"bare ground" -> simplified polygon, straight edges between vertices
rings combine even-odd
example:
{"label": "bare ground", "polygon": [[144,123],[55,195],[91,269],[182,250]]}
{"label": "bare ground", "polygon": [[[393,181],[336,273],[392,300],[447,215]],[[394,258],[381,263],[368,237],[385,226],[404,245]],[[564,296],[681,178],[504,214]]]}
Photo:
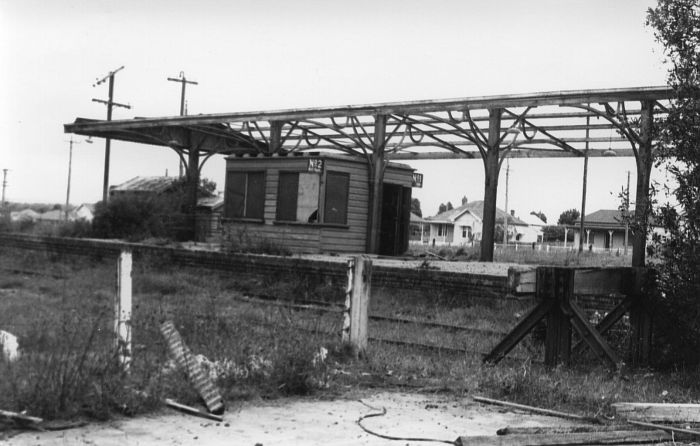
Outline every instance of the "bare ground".
{"label": "bare ground", "polygon": [[363,445],[373,446],[435,444],[408,440],[399,441],[386,439],[365,432],[356,422],[361,416],[381,412],[382,407],[386,409],[386,415],[364,419],[362,423],[366,428],[383,435],[406,438],[428,438],[450,442],[463,435],[495,435],[497,429],[507,426],[551,426],[572,425],[569,421],[556,418],[517,413],[493,407],[482,406],[466,398],[458,399],[450,396],[407,393],[382,392],[378,393],[355,393],[339,399],[327,400],[292,398],[269,401],[246,402],[229,409],[221,423],[183,414],[167,409],[153,415],[119,419],[105,423],[97,423],[71,430],[48,432],[25,431],[6,439],[7,446],[50,445],[233,445],[322,445],[326,446]]}

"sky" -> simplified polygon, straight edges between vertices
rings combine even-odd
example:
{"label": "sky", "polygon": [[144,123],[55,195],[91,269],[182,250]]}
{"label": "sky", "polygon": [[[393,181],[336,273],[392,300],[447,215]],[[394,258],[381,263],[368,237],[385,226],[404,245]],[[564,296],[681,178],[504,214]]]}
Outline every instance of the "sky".
{"label": "sky", "polygon": [[[187,87],[188,114],[264,110],[568,90],[665,85],[667,68],[663,62],[663,51],[645,22],[646,10],[656,3],[651,0],[500,0],[387,1],[177,0],[60,0],[0,0],[0,169],[8,169],[6,199],[13,202],[65,203],[70,135],[63,133],[63,125],[80,117],[105,119],[107,108],[91,99],[107,99],[107,84],[92,87],[95,81],[120,66],[126,67],[116,75],[114,101],[131,105],[132,109],[114,108],[113,119],[178,115],[181,86],[165,79],[182,73],[199,84]],[[541,210],[552,223],[566,209],[581,207],[583,159],[515,159],[510,161],[507,205],[519,215]],[[484,176],[481,160],[413,161],[409,163],[424,175],[424,187],[413,192],[421,202],[424,216],[437,214],[439,203],[483,200]],[[177,175],[179,159],[171,149],[112,141],[110,184],[118,184],[136,176]],[[617,193],[626,185],[629,170],[633,191],[636,178],[634,158],[592,158],[589,165],[587,211],[618,208]],[[104,157],[103,139],[88,145],[84,138],[74,134],[71,204],[101,200]],[[225,161],[222,157],[209,159],[202,172],[223,190]],[[499,181],[498,207],[505,208],[505,163]],[[665,182],[664,172],[654,171],[653,178]]]}

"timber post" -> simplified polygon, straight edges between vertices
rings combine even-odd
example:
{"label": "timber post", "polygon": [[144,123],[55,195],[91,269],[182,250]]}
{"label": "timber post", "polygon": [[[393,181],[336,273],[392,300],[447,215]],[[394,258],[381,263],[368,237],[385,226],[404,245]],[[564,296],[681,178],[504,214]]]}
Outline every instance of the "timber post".
{"label": "timber post", "polygon": [[645,264],[646,244],[648,223],[649,205],[649,188],[651,171],[653,164],[652,142],[653,124],[653,113],[654,101],[641,101],[640,127],[638,153],[636,157],[637,177],[635,204],[635,214],[634,218],[636,229],[633,233],[633,240],[632,267],[643,267]]}
{"label": "timber post", "polygon": [[548,300],[552,302],[546,321],[547,327],[545,345],[545,364],[549,366],[555,366],[560,363],[569,363],[571,355],[571,323],[569,319],[569,315],[565,313],[566,304],[574,295],[574,278],[575,270],[568,268],[537,268],[536,291],[537,299],[543,301]]}
{"label": "timber post", "polygon": [[499,152],[499,145],[502,110],[499,108],[489,109],[489,122],[488,145],[483,161],[485,170],[484,197],[483,220],[480,261],[492,262],[494,251],[496,208],[498,181],[500,167]]}
{"label": "timber post", "polygon": [[358,256],[350,259],[347,265],[348,284],[346,292],[345,308],[342,335],[342,343],[349,343],[352,347],[355,354],[363,354],[366,350],[368,342],[368,312],[371,290],[372,261],[366,256]]}
{"label": "timber post", "polygon": [[386,124],[386,115],[375,115],[375,130],[369,175],[369,216],[368,220],[366,252],[372,254],[377,254],[379,251],[379,236],[381,229],[381,217],[383,184],[385,161],[384,155]]}
{"label": "timber post", "polygon": [[128,250],[123,250],[118,258],[117,271],[117,290],[115,302],[115,319],[114,323],[115,341],[118,362],[124,371],[129,371],[132,358],[132,324],[131,320],[132,316],[132,253]]}
{"label": "timber post", "polygon": [[652,319],[649,302],[649,298],[655,287],[656,279],[656,275],[654,270],[636,267],[634,271],[633,283],[629,285],[632,287],[630,294],[633,298],[629,309],[631,330],[630,341],[630,361],[633,366],[650,364],[651,357],[652,337]]}

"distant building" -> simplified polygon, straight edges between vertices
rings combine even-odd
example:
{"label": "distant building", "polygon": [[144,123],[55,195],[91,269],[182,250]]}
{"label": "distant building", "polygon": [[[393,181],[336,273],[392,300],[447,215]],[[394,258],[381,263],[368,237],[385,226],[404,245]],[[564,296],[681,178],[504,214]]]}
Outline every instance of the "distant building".
{"label": "distant building", "polygon": [[410,228],[409,241],[415,243],[423,243],[427,244],[429,239],[430,230],[430,226],[427,220],[424,219],[418,215],[411,211],[410,216]]}
{"label": "distant building", "polygon": [[109,193],[110,197],[126,194],[144,195],[149,194],[161,194],[172,190],[173,185],[177,178],[164,176],[141,177],[137,176],[125,182],[115,186],[111,186]]}
{"label": "distant building", "polygon": [[[474,201],[431,217],[426,218],[430,228],[429,230],[428,243],[432,245],[463,245],[472,244],[481,240],[483,219],[483,201]],[[503,227],[506,217],[508,224],[508,241],[513,242],[530,242],[531,235],[528,224],[515,216],[497,208],[496,213],[496,225]]]}
{"label": "distant building", "polygon": [[91,204],[84,203],[79,206],[73,211],[75,215],[76,220],[84,220],[91,223],[94,217],[95,205]]}
{"label": "distant building", "polygon": [[538,217],[532,214],[528,214],[520,217],[521,220],[528,224],[526,227],[522,227],[522,232],[518,241],[525,243],[541,243],[543,240],[543,228],[548,224]]}
{"label": "distant building", "polygon": [[11,220],[17,222],[26,222],[30,221],[32,222],[37,220],[41,214],[31,209],[24,209],[20,211],[11,212]]}
{"label": "distant building", "polygon": [[[585,216],[584,223],[583,243],[585,247],[596,250],[601,250],[624,249],[625,245],[625,238],[626,226],[623,222],[623,217],[620,210],[607,210],[603,209],[594,212]],[[580,228],[581,219],[580,217],[575,221],[574,232],[574,246],[578,246],[581,235]],[[628,232],[628,245],[631,249],[631,234]]]}

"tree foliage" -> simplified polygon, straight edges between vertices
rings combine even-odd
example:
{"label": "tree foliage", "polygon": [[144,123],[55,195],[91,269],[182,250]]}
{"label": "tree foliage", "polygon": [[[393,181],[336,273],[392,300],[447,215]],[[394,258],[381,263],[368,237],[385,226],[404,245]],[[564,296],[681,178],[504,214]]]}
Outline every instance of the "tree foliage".
{"label": "tree foliage", "polygon": [[666,118],[657,122],[659,146],[655,154],[658,167],[665,168],[675,181],[676,187],[664,191],[674,204],[667,204],[656,209],[654,217],[665,228],[665,237],[655,236],[654,254],[658,257],[658,279],[659,295],[656,322],[665,358],[675,362],[700,363],[700,5],[697,0],[659,0],[656,8],[648,9],[647,24],[653,27],[656,39],[663,45],[669,67],[668,82],[677,96],[672,102]]}
{"label": "tree foliage", "polygon": [[422,217],[422,213],[421,206],[420,202],[418,198],[412,198],[411,201],[411,212],[412,212],[420,217]]}
{"label": "tree foliage", "polygon": [[574,225],[576,221],[580,216],[580,212],[577,209],[573,208],[565,211],[560,214],[557,224],[560,225]]}
{"label": "tree foliage", "polygon": [[529,213],[537,217],[545,223],[547,223],[547,218],[545,214],[543,212],[539,211],[535,212],[536,211],[533,211]]}
{"label": "tree foliage", "polygon": [[[93,232],[95,236],[105,238],[118,238],[133,241],[137,241],[149,238],[162,238],[181,239],[189,234],[190,221],[185,213],[188,207],[187,188],[186,179],[182,178],[174,181],[172,186],[165,192],[158,194],[123,194],[114,196],[107,202],[97,202],[93,224]],[[209,197],[215,195],[216,183],[203,177],[199,182],[198,197]]]}

